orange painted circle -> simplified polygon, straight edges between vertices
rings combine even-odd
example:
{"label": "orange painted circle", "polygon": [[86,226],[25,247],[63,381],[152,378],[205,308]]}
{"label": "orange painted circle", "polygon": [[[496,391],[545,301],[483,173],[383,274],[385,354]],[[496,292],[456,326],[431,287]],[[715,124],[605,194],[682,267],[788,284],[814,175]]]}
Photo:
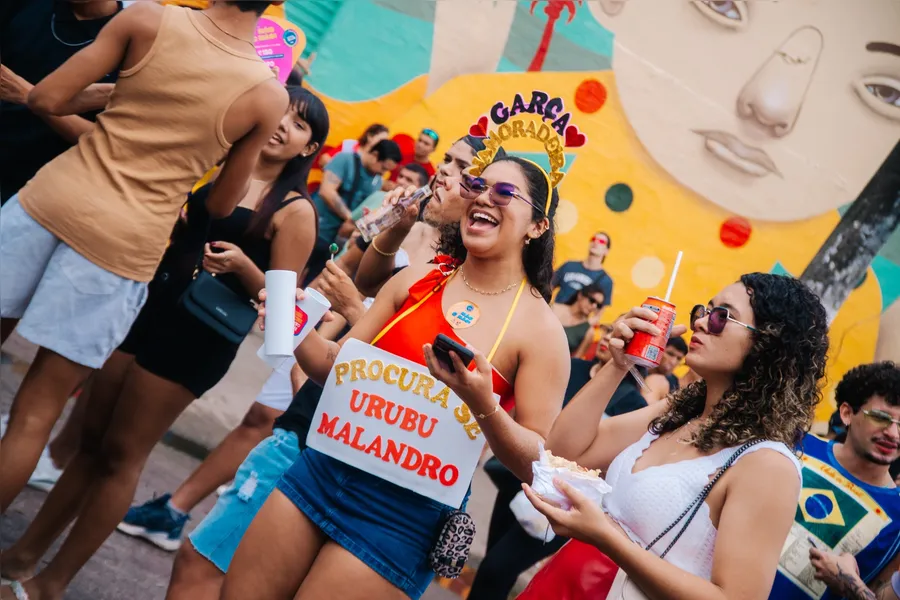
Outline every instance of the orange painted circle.
{"label": "orange painted circle", "polygon": [[605,103],[607,98],[607,91],[604,85],[596,79],[587,79],[580,83],[576,90],[575,99],[575,104],[580,111],[586,113],[594,113],[601,109]]}
{"label": "orange painted circle", "polygon": [[751,223],[742,217],[732,217],[723,222],[720,228],[720,240],[726,247],[733,248],[738,248],[744,246],[749,239],[752,231]]}

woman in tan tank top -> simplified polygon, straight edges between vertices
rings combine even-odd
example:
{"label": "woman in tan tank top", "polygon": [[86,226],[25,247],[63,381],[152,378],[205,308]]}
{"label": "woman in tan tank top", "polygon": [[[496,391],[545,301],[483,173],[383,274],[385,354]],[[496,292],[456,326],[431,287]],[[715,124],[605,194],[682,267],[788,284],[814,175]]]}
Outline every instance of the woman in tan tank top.
{"label": "woman in tan tank top", "polygon": [[[178,228],[150,290],[150,298],[127,338],[98,374],[86,398],[87,408],[82,438],[84,446],[72,460],[28,530],[3,556],[3,575],[20,579],[33,572],[37,562],[55,540],[60,519],[71,517],[81,498],[88,498],[79,511],[69,541],[51,563],[52,567],[25,584],[27,589],[52,589],[68,582],[77,571],[71,566],[89,558],[102,542],[101,532],[110,535],[132,500],[144,464],[152,449],[185,408],[224,377],[237,354],[239,344],[224,338],[182,307],[180,300],[190,283],[198,256],[203,255],[202,267],[248,302],[258,294],[268,268],[303,271],[315,241],[317,219],[305,185],[317,150],[327,137],[328,117],[324,104],[308,90],[291,88],[291,106],[265,149],[253,174],[251,190],[231,216],[210,222],[204,206],[211,183],[194,192],[188,201],[187,222]],[[211,246],[226,249],[222,254],[213,253]]]}
{"label": "woman in tan tank top", "polygon": [[[287,94],[255,52],[252,43],[256,21],[269,2],[220,2],[205,12],[141,2],[115,16],[94,41],[35,86],[28,99],[30,110],[60,115],[81,112],[82,91],[106,73],[121,66],[120,76],[107,108],[92,131],[80,137],[78,145],[50,162],[3,209],[0,225],[0,307],[3,337],[18,323],[18,333],[40,347],[26,380],[18,391],[0,458],[4,481],[0,489],[0,510],[5,510],[26,483],[70,392],[103,363],[124,337],[146,297],[146,282],[152,277],[184,198],[196,179],[227,155],[229,159],[209,197],[208,208],[215,217],[228,215],[244,195],[259,153],[275,130],[287,104]],[[61,597],[62,589],[46,589],[41,597]]]}

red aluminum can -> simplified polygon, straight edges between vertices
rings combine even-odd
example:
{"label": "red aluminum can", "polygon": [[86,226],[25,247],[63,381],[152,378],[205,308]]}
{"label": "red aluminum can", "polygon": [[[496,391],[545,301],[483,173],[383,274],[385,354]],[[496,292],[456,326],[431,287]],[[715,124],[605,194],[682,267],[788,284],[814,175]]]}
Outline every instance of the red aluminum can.
{"label": "red aluminum can", "polygon": [[633,338],[625,347],[625,353],[637,365],[649,368],[657,367],[664,352],[675,320],[675,305],[657,297],[649,297],[641,306],[657,313],[658,317],[654,323],[663,333],[657,337],[644,332],[635,332]]}

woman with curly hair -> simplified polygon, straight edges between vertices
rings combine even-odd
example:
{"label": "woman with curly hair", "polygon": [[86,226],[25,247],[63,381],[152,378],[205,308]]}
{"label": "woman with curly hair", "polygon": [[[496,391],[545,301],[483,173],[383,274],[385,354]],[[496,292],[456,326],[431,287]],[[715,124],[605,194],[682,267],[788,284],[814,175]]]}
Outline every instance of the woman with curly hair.
{"label": "woman with curly hair", "polygon": [[[646,409],[600,421],[607,402],[628,369],[623,348],[637,330],[657,335],[656,314],[645,308],[634,308],[615,324],[611,360],[558,417],[547,444],[556,453],[587,467],[602,469],[613,491],[604,497],[602,509],[561,481],[556,484],[573,502],[569,512],[548,504],[525,485],[530,501],[547,516],[557,534],[581,540],[565,547],[520,598],[597,598],[646,597],[655,600],[698,600],[767,599],[773,583],[780,553],[793,521],[801,487],[800,464],[794,453],[820,400],[828,345],[826,312],[815,295],[801,282],[789,277],[754,272],[723,289],[707,306],[697,305],[691,313],[692,338],[686,362],[703,379]],[[570,558],[587,550],[595,554],[588,567],[594,575],[586,577],[581,569],[561,575],[563,568],[585,565]]]}

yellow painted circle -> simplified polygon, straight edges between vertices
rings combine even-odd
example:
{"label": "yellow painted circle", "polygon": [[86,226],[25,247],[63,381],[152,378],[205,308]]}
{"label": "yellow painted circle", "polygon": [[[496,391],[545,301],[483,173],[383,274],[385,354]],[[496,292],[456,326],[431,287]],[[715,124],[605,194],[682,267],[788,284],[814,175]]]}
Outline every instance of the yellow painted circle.
{"label": "yellow painted circle", "polygon": [[634,265],[631,272],[632,283],[641,289],[647,289],[656,287],[660,283],[665,273],[665,265],[660,259],[654,256],[645,256],[638,260]]}
{"label": "yellow painted circle", "polygon": [[556,230],[558,234],[566,234],[574,228],[578,220],[578,207],[572,202],[565,199],[560,199],[555,216],[557,226]]}

